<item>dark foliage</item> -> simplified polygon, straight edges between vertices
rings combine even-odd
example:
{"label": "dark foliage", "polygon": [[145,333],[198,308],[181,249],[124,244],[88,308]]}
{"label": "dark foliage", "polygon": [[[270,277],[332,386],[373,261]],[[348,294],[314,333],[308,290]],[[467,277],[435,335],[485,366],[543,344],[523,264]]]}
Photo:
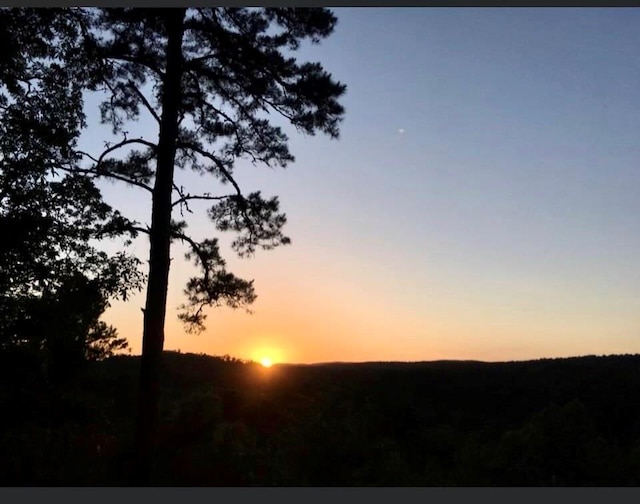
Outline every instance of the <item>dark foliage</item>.
{"label": "dark foliage", "polygon": [[74,12],[61,10],[0,9],[0,34],[5,50],[0,61],[0,237],[0,351],[5,373],[12,372],[16,381],[27,373],[42,373],[55,379],[72,375],[85,360],[105,358],[127,347],[126,340],[117,337],[115,330],[98,320],[112,298],[126,298],[129,291],[140,287],[142,278],[137,269],[139,261],[123,252],[110,256],[92,245],[93,240],[119,236],[125,232],[125,219],[102,201],[100,193],[92,181],[81,175],[68,172],[79,160],[74,150],[85,119],[82,108],[82,86],[77,65],[66,64],[78,55],[77,42],[80,35]]}
{"label": "dark foliage", "polygon": [[[636,392],[640,386],[640,356],[589,357],[506,363],[447,362],[335,364],[307,366],[279,365],[266,369],[257,364],[230,358],[167,352],[164,359],[158,452],[151,482],[156,485],[193,486],[636,486],[640,484],[640,404]],[[114,357],[85,368],[82,381],[53,389],[24,386],[19,394],[5,381],[0,387],[3,415],[0,442],[0,484],[103,485],[126,485],[129,442],[128,415],[135,402],[138,357]]]}

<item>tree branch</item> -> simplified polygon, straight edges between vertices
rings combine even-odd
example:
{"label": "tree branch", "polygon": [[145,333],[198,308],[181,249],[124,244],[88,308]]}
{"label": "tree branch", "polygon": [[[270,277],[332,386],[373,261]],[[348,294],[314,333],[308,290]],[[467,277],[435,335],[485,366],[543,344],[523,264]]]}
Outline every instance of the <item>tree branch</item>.
{"label": "tree branch", "polygon": [[150,230],[147,226],[147,228],[143,228],[136,226],[130,226],[130,228],[129,229],[140,232],[145,234],[150,235]]}
{"label": "tree branch", "polygon": [[185,66],[188,68],[191,63],[199,63],[199,62],[214,58],[217,56],[215,53],[209,53],[209,54],[202,56],[190,59],[186,61],[185,62]]}
{"label": "tree branch", "polygon": [[[212,154],[194,144],[187,142],[177,142],[177,146],[192,150],[198,154],[213,162],[222,173],[227,180],[234,188],[239,199],[240,212],[251,235],[255,235],[255,229],[254,224],[246,211],[246,200],[239,186],[229,171],[224,167],[223,163]],[[226,197],[231,197],[234,195],[230,195]]]}
{"label": "tree branch", "polygon": [[180,198],[176,203],[172,203],[171,206],[172,208],[178,204],[180,205],[180,212],[182,217],[184,215],[182,206],[184,205],[185,208],[188,213],[193,213],[188,204],[186,199],[183,197],[185,196],[184,191],[184,187],[182,186],[178,187],[174,181],[173,185],[173,189],[179,194]]}
{"label": "tree branch", "polygon": [[175,231],[171,231],[172,237],[176,238],[188,243],[191,247],[194,252],[198,255],[206,271],[208,271],[208,268],[206,268],[206,259],[202,253],[198,244],[193,239],[181,232]]}
{"label": "tree branch", "polygon": [[132,179],[119,174],[107,171],[101,169],[101,165],[107,155],[116,150],[128,144],[138,143],[146,146],[154,150],[157,150],[157,145],[141,138],[137,139],[126,139],[114,145],[109,147],[97,158],[83,151],[78,151],[79,154],[87,157],[96,163],[95,167],[92,169],[70,168],[58,167],[69,172],[74,172],[88,174],[92,174],[98,177],[109,177],[142,188],[149,192],[154,191],[151,187],[137,180]]}
{"label": "tree branch", "polygon": [[230,182],[236,191],[238,196],[244,199],[240,187],[230,173],[219,159],[212,154],[208,152],[194,144],[189,142],[177,142],[177,147],[186,149],[190,149],[203,157],[212,161],[224,176],[227,181]]}
{"label": "tree branch", "polygon": [[129,144],[138,143],[147,146],[153,150],[157,150],[157,145],[142,138],[132,139],[125,139],[124,140],[107,148],[105,151],[103,151],[96,162],[100,164],[108,154],[124,146]]}
{"label": "tree branch", "polygon": [[[79,173],[91,175],[95,175],[97,177],[109,177],[141,188],[151,193],[153,192],[153,189],[149,186],[138,181],[116,174],[100,170],[97,167],[93,169],[84,169],[76,167],[71,168],[62,166],[57,166],[57,168],[70,173]],[[86,156],[95,161],[95,158],[84,152],[80,151],[78,153]]]}
{"label": "tree branch", "polygon": [[129,81],[129,85],[139,98],[153,117],[154,117],[158,124],[162,123],[160,118],[147,99],[144,95],[133,82],[134,81]]}
{"label": "tree branch", "polygon": [[[198,243],[188,236],[180,232],[172,231],[172,236],[183,241],[188,243],[193,251],[199,258],[201,263],[204,270],[204,274],[205,282],[208,282],[210,275],[210,269],[208,264],[207,259],[201,250]],[[200,315],[205,306],[208,304],[205,300],[199,303],[198,308],[195,313],[195,318],[200,317]]]}
{"label": "tree branch", "polygon": [[101,48],[105,51],[104,57],[108,59],[121,61],[125,61],[129,63],[138,64],[143,66],[147,68],[153,72],[162,80],[164,77],[164,73],[159,68],[152,64],[148,61],[143,61],[140,57],[125,55],[127,54],[108,54],[105,48]]}
{"label": "tree branch", "polygon": [[219,200],[227,199],[234,196],[234,195],[215,196],[211,196],[206,194],[200,195],[193,195],[189,194],[183,195],[181,193],[181,198],[172,203],[172,206],[175,206],[179,204],[184,203],[187,201],[194,200],[221,201]]}
{"label": "tree branch", "polygon": [[231,174],[215,156],[194,144],[182,142],[176,144],[183,148],[188,148],[213,162],[235,189],[239,200],[240,211],[251,236],[255,234],[255,229],[254,224],[246,211],[246,200],[239,186]]}

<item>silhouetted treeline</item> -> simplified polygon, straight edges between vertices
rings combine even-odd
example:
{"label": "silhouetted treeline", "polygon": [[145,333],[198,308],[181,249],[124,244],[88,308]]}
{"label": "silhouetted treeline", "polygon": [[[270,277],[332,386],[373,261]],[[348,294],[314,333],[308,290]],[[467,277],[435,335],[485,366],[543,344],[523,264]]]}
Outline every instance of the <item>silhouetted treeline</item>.
{"label": "silhouetted treeline", "polygon": [[[164,354],[159,447],[153,478],[154,485],[203,485],[363,486],[370,485],[435,486],[637,486],[640,482],[640,355],[568,358],[506,363],[459,362],[383,363],[304,365],[279,365],[269,369],[239,359],[169,352]],[[79,380],[56,385],[36,381],[15,383],[8,375],[0,385],[1,430],[0,441],[0,485],[121,485],[129,483],[131,415],[136,403],[138,357],[118,356],[86,366]]]}

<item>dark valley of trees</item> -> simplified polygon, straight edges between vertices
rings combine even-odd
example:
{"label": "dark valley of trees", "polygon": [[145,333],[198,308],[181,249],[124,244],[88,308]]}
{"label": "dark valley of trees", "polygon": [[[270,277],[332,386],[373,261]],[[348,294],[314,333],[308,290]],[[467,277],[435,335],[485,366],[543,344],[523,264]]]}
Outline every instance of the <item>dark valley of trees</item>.
{"label": "dark valley of trees", "polygon": [[[543,360],[511,363],[450,362],[281,365],[266,369],[257,364],[231,358],[166,352],[163,367],[158,448],[149,484],[177,486],[386,486],[637,486],[640,482],[640,356],[634,355]],[[131,443],[130,412],[135,408],[139,357],[117,356],[84,366],[80,379],[55,385],[39,380],[15,382],[15,377],[5,372],[1,387],[0,485],[128,485]]]}

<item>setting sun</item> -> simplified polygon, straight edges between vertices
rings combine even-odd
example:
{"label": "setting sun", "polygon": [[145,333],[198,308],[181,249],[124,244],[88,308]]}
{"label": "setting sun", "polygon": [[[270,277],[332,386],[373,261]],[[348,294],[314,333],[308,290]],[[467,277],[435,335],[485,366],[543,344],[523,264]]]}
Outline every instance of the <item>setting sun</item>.
{"label": "setting sun", "polygon": [[[275,363],[281,363],[286,361],[286,355],[278,345],[267,341],[267,337],[260,341],[252,341],[251,348],[247,353],[250,359],[266,368],[272,367]],[[271,337],[272,341],[275,338]]]}

